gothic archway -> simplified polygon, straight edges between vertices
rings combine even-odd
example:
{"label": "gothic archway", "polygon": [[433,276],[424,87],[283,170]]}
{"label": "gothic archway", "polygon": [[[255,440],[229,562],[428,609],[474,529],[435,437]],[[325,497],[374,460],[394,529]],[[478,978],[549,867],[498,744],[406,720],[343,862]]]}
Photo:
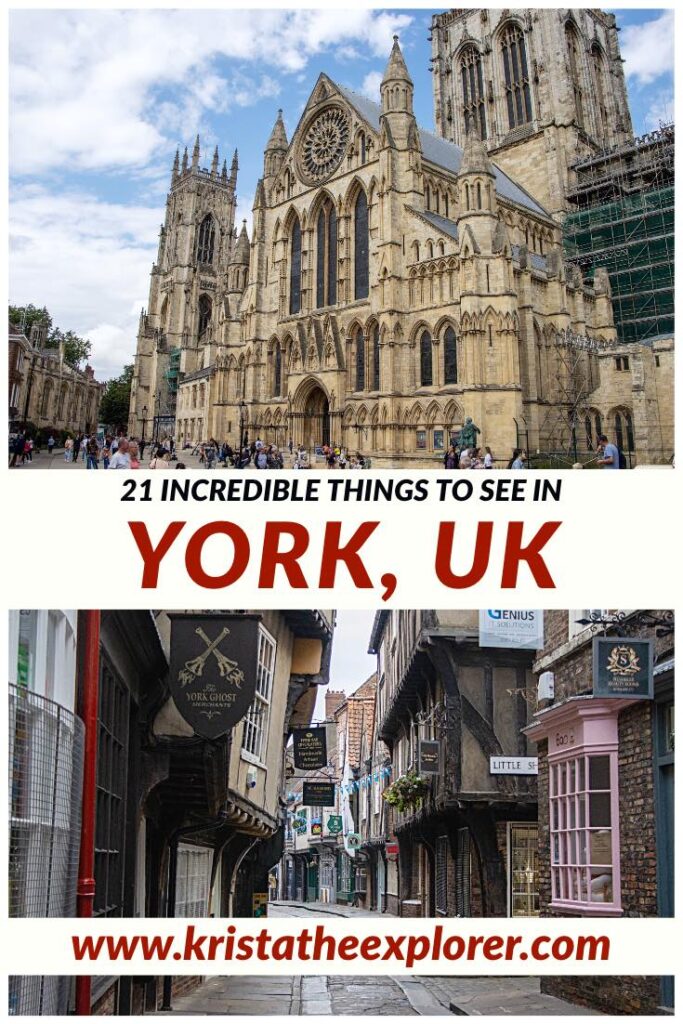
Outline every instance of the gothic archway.
{"label": "gothic archway", "polygon": [[293,405],[293,422],[295,435],[294,439],[297,444],[302,443],[312,454],[317,447],[332,443],[331,430],[330,399],[325,389],[316,378],[311,377],[301,384],[294,398]]}

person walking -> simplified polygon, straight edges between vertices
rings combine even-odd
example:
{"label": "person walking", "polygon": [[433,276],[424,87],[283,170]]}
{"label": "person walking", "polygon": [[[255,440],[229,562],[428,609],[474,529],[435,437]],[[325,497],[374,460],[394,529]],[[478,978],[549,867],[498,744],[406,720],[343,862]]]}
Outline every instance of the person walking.
{"label": "person walking", "polygon": [[33,441],[30,437],[26,437],[24,445],[24,449],[22,457],[22,463],[24,464],[27,462],[32,462]]}
{"label": "person walking", "polygon": [[130,469],[129,443],[127,439],[121,437],[116,451],[110,460],[108,468],[112,470]]}
{"label": "person walking", "polygon": [[447,469],[453,470],[458,468],[458,458],[454,446],[450,445],[444,457],[444,468]]}
{"label": "person walking", "polygon": [[520,449],[516,448],[512,451],[512,455],[506,467],[508,470],[513,468],[513,464],[518,458],[520,453]]}
{"label": "person walking", "polygon": [[150,469],[166,471],[170,470],[170,452],[160,445],[155,456],[150,462],[149,467]]}
{"label": "person walking", "polygon": [[89,435],[83,435],[81,442],[81,447],[80,449],[82,459],[85,465],[87,462],[88,446],[90,439]]}
{"label": "person walking", "polygon": [[493,458],[491,450],[489,446],[485,446],[485,451],[483,463],[483,469],[494,469]]}
{"label": "person walking", "polygon": [[74,440],[72,452],[72,464],[76,465],[78,462],[79,452],[81,445],[81,436],[77,434]]}
{"label": "person walking", "polygon": [[51,458],[53,454],[56,442],[54,436],[51,434],[48,439],[47,445],[48,449],[48,453]]}
{"label": "person walking", "polygon": [[86,468],[97,470],[98,468],[99,454],[99,449],[96,437],[93,435],[88,440],[86,448],[87,457]]}
{"label": "person walking", "polygon": [[26,438],[24,433],[20,431],[15,438],[11,448],[11,458],[9,464],[9,468],[16,468],[18,458],[21,457],[23,460],[24,447]]}
{"label": "person walking", "polygon": [[102,454],[103,469],[108,469],[109,467],[111,452],[109,445],[108,439],[105,439],[101,454]]}
{"label": "person walking", "polygon": [[527,457],[525,452],[520,450],[517,455],[512,464],[510,468],[514,470],[522,470],[526,468]]}
{"label": "person walking", "polygon": [[598,449],[600,456],[596,461],[596,465],[603,469],[620,469],[620,457],[618,447],[609,441],[607,436],[603,434],[598,439]]}
{"label": "person walking", "polygon": [[73,454],[74,440],[68,435],[65,441],[64,454],[64,460],[68,465],[72,460]]}

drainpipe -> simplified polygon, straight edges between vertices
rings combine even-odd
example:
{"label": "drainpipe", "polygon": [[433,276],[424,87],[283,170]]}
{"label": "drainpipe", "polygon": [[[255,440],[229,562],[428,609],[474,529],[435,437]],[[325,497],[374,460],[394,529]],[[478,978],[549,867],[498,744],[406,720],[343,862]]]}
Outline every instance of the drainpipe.
{"label": "drainpipe", "polygon": [[[94,865],[97,760],[98,740],[99,647],[101,612],[92,610],[81,613],[84,620],[83,671],[80,692],[80,712],[85,728],[81,834],[77,891],[77,918],[92,918],[95,892]],[[75,987],[75,1015],[91,1015],[91,976],[77,976]]]}

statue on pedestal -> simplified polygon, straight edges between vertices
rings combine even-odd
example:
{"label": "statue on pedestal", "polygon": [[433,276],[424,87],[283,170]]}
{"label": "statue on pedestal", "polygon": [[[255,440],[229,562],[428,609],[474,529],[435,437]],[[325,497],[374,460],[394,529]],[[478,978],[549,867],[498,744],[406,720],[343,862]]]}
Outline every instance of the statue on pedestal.
{"label": "statue on pedestal", "polygon": [[472,417],[467,417],[464,424],[459,433],[458,438],[458,445],[461,450],[476,447],[477,441],[477,435],[481,433],[480,429],[473,422]]}

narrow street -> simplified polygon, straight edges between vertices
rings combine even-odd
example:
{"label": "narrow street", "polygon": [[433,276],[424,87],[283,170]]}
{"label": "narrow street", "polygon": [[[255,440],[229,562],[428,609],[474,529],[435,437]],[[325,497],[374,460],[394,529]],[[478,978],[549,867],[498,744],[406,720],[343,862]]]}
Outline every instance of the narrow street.
{"label": "narrow street", "polygon": [[[268,977],[259,976],[229,977],[209,977],[194,991],[174,999],[172,1013],[194,1015],[382,1015],[404,1016],[417,1015],[492,1015],[567,1016],[598,1015],[593,1011],[541,993],[539,978],[478,978],[362,976],[306,976]],[[346,918],[384,916],[375,912],[333,904],[279,901],[269,903],[267,915],[271,918],[334,916]]]}

